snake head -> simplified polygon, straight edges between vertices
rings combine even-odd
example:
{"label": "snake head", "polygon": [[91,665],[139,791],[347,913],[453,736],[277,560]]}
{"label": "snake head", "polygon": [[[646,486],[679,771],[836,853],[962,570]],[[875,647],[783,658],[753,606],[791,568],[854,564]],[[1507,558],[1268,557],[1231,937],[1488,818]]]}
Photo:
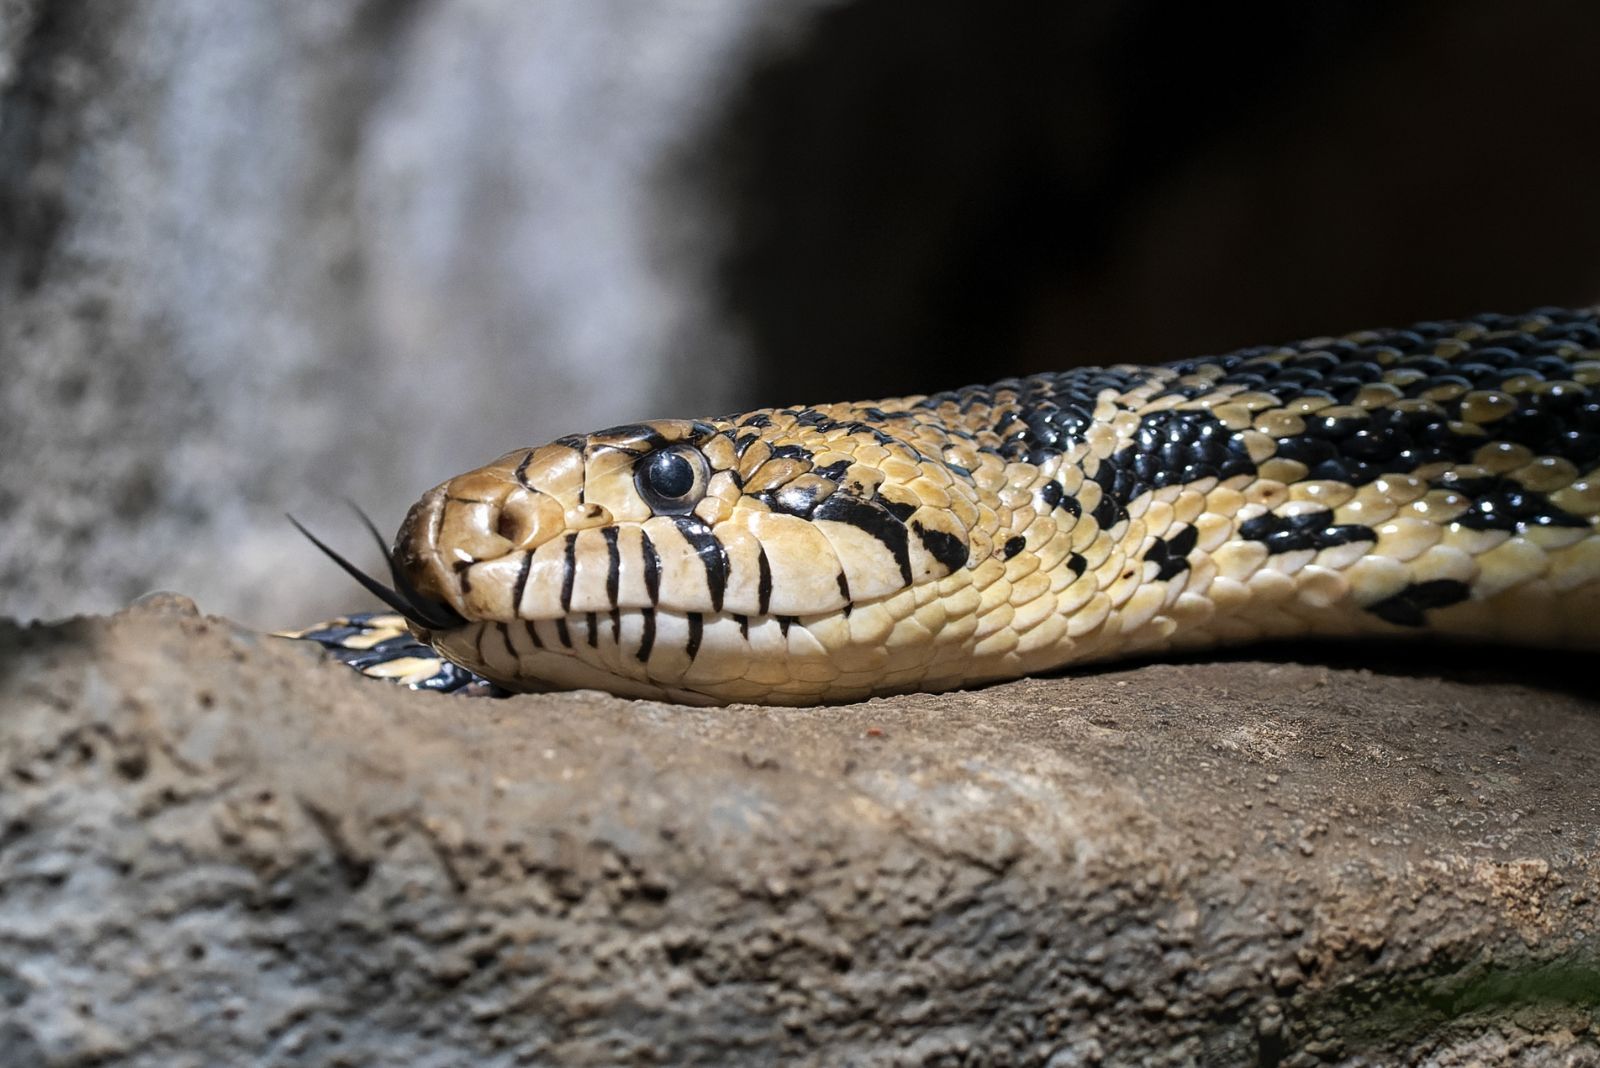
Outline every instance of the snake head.
{"label": "snake head", "polygon": [[970,481],[912,441],[863,422],[851,405],[828,408],[768,410],[723,420],[677,420],[630,424],[514,452],[435,487],[411,509],[394,545],[395,566],[422,599],[448,606],[463,622],[452,628],[418,628],[444,655],[511,689],[575,685],[684,700],[815,699],[870,693],[867,677],[881,679],[891,643],[939,624],[930,610],[918,623],[916,590],[948,579],[968,566],[981,517]]}

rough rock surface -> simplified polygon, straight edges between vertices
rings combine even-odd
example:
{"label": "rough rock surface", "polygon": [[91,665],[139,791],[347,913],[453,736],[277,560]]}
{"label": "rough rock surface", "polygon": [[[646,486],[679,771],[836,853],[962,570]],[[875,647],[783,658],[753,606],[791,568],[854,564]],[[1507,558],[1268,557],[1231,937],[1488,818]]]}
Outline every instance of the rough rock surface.
{"label": "rough rock surface", "polygon": [[1251,660],[1146,666],[825,709],[687,709],[584,692],[493,701],[404,693],[358,679],[305,645],[264,637],[165,597],[118,615],[0,632],[0,1064],[821,1064],[1596,1065],[1600,1052],[1600,708],[1554,657],[1494,653],[1504,671],[1457,668],[1447,652],[1389,660],[1370,647],[1313,664]]}

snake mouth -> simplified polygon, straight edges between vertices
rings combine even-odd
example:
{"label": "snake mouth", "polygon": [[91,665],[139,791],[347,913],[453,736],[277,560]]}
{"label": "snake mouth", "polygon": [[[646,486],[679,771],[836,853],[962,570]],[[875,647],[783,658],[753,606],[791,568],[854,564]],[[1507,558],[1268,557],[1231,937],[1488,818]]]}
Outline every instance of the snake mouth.
{"label": "snake mouth", "polygon": [[352,508],[376,541],[387,565],[393,586],[387,586],[353,564],[312,533],[292,515],[286,516],[299,532],[372,595],[403,616],[423,640],[428,640],[427,633],[435,631],[450,631],[465,625],[467,620],[448,603],[434,599],[424,594],[408,579],[371,519],[351,501]]}
{"label": "snake mouth", "polygon": [[901,640],[850,644],[848,620],[838,613],[803,618],[640,609],[515,621],[478,620],[434,638],[434,646],[447,658],[515,693],[595,688],[622,696],[697,704],[716,704],[753,700],[793,704],[813,703],[829,692],[833,699],[856,699],[872,691],[868,679],[887,670],[910,668],[922,657]]}

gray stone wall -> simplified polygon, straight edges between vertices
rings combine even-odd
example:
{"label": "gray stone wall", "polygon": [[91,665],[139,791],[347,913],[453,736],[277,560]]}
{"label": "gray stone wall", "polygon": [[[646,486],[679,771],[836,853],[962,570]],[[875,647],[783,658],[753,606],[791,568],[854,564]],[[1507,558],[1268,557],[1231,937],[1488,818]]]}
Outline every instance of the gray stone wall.
{"label": "gray stone wall", "polygon": [[349,604],[350,596],[280,518],[290,508],[343,535],[353,529],[335,508],[348,495],[391,526],[423,487],[520,444],[633,418],[731,407],[744,381],[739,351],[709,305],[702,232],[681,221],[695,209],[667,166],[693,138],[742,51],[801,6],[734,2],[647,4],[569,0],[480,4],[345,0],[285,5],[249,0],[168,0],[130,3],[12,3],[0,14],[5,143],[0,388],[1,609],[22,616],[108,609],[155,585],[194,591],[204,602],[262,626]]}

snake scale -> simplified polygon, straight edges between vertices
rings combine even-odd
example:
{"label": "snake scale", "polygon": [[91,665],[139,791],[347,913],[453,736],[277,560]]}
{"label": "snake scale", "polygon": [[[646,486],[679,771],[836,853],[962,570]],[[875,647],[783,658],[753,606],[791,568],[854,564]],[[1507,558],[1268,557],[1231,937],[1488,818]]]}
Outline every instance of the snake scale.
{"label": "snake scale", "polygon": [[348,617],[304,632],[362,670],[424,687],[523,690],[581,687],[681,702],[807,704],[967,686],[1111,658],[1234,645],[1268,638],[1439,635],[1514,644],[1595,648],[1600,636],[1600,313],[1542,309],[1326,337],[1153,366],[1083,368],[886,401],[772,408],[714,419],[643,421],[514,451],[430,490],[408,513],[389,556],[393,588],[361,575],[400,615]]}

